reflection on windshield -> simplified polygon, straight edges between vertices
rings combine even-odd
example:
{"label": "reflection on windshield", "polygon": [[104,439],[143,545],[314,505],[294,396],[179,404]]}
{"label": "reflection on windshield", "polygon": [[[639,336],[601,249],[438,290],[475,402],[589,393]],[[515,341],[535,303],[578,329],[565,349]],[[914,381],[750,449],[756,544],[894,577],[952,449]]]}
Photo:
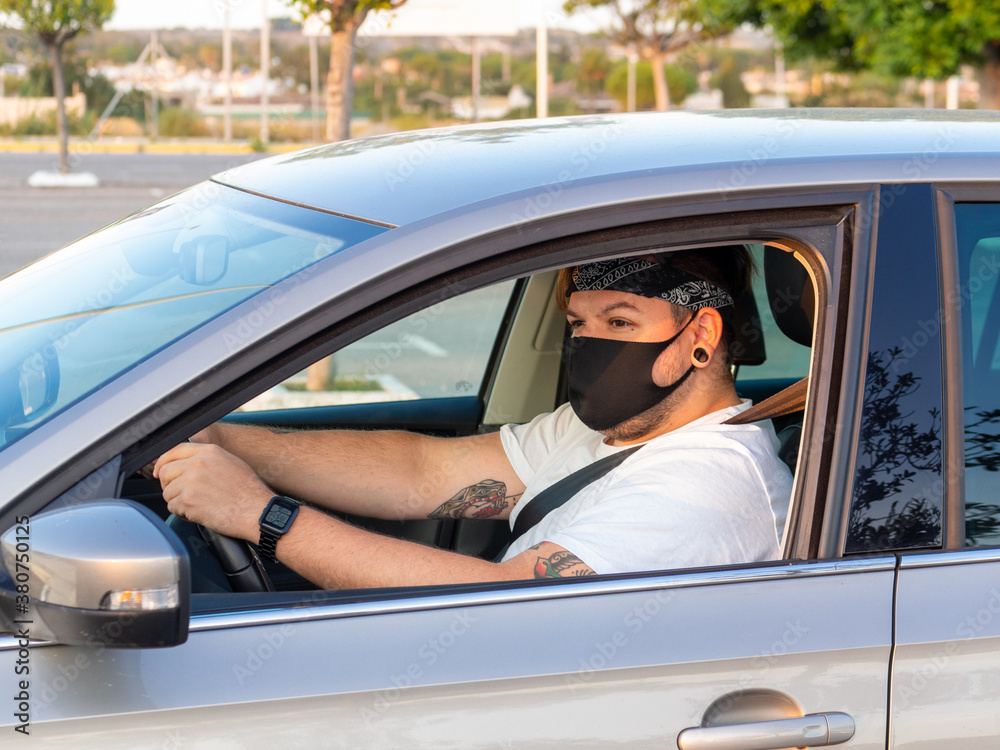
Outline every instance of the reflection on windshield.
{"label": "reflection on windshield", "polygon": [[155,205],[82,240],[0,281],[0,450],[91,391],[122,374],[147,357],[238,304],[335,252],[381,233],[385,228],[263,199],[209,182]]}

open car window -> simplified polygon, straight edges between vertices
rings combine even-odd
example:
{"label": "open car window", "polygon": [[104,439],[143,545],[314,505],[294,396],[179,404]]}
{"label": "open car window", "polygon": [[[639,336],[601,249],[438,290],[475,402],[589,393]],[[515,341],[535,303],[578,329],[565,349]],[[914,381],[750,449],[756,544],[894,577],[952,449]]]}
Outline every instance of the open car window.
{"label": "open car window", "polygon": [[321,359],[302,372],[248,401],[240,410],[244,412],[476,396],[480,393],[498,343],[497,339],[509,310],[516,283],[510,281],[439,301]]}
{"label": "open car window", "polygon": [[[543,272],[526,279],[505,281],[446,299],[430,295],[427,306],[315,362],[290,379],[254,397],[233,415],[238,421],[287,427],[297,423],[287,415],[292,411],[316,413],[308,427],[370,428],[367,413],[375,408],[379,415],[377,426],[438,433],[434,425],[415,422],[408,405],[415,401],[483,394],[487,404],[476,420],[459,426],[453,434],[471,434],[495,427],[490,415],[514,415],[505,421],[524,422],[563,403],[565,370],[559,364],[559,348],[567,330],[565,315],[553,304],[555,274]],[[806,269],[791,253],[759,244],[748,247],[758,269],[738,328],[734,362],[739,395],[758,402],[809,374],[813,295]],[[373,531],[490,559],[503,547],[509,522],[460,519],[392,521],[350,517],[351,522]],[[804,416],[799,412],[778,417],[773,423],[779,457],[795,472]],[[269,572],[279,589],[291,591],[308,584],[278,565]],[[789,331],[783,318],[809,305],[805,333]],[[524,412],[523,393],[545,393],[547,404],[530,413]],[[324,379],[320,388],[309,385],[317,370]],[[785,267],[784,276],[770,267]]]}

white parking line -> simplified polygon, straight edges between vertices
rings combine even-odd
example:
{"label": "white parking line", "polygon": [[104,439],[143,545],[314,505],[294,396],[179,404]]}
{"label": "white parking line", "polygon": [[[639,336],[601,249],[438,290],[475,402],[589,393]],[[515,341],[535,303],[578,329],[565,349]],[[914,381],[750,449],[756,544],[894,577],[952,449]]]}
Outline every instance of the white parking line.
{"label": "white parking line", "polygon": [[423,336],[417,335],[410,335],[408,338],[408,343],[417,349],[431,356],[438,357],[444,357],[448,355],[448,351]]}
{"label": "white parking line", "polygon": [[438,344],[422,336],[413,334],[399,336],[398,342],[391,344],[385,341],[363,340],[350,345],[347,349],[359,351],[372,350],[385,351],[387,347],[398,346],[407,349],[416,349],[430,356],[441,358],[448,356],[449,352]]}

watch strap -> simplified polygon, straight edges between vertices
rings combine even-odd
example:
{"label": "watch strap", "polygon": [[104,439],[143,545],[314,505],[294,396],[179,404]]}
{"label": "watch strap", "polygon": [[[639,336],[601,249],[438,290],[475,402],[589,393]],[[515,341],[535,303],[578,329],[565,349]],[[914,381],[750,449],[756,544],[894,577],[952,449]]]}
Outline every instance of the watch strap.
{"label": "watch strap", "polygon": [[276,545],[281,536],[269,529],[261,528],[259,541],[257,546],[262,557],[266,560],[276,562]]}

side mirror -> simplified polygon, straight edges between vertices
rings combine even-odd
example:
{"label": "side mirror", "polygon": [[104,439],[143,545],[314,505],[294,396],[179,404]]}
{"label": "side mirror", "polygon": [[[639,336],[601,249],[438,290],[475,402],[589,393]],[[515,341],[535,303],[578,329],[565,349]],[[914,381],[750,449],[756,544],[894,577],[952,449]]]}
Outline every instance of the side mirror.
{"label": "side mirror", "polygon": [[5,570],[0,573],[0,614],[7,630],[17,633],[24,628],[31,639],[51,640],[65,645],[117,648],[148,648],[176,646],[187,641],[190,599],[190,561],[182,541],[150,510],[129,501],[110,499],[55,510],[32,517],[18,517],[16,525],[0,535],[0,550]]}

